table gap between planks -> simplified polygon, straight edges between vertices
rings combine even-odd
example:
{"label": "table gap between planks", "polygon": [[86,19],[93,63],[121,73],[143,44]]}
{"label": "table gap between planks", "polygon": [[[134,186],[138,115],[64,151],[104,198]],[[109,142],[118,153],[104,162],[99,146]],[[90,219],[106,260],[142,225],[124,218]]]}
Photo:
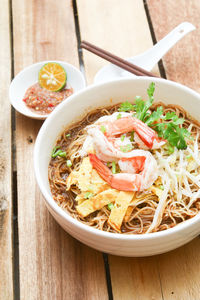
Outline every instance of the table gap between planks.
{"label": "table gap between planks", "polygon": [[[144,2],[139,0],[133,1],[126,1],[126,5],[121,5],[122,1],[102,1],[96,1],[88,0],[86,5],[81,0],[77,0],[81,35],[83,40],[87,40],[120,56],[125,57],[129,57],[135,55],[144,51],[152,46],[152,40],[145,12],[145,9],[149,18],[150,27],[153,28],[153,36],[157,41],[163,37],[178,24],[184,21],[190,21],[199,29],[198,13],[200,10],[200,4],[198,0],[190,1],[184,1],[180,0],[176,1],[149,0]],[[200,254],[199,253],[200,241],[197,237],[195,240],[183,247],[169,253],[152,257],[142,258],[124,258],[113,256],[109,256],[109,261],[113,295],[114,299],[135,299],[139,300],[148,299],[198,299],[200,292],[198,285],[199,277]],[[196,32],[187,36],[175,46],[163,60],[165,69],[161,71],[168,78],[187,85],[198,91],[200,90],[199,85],[200,73],[198,66],[200,52],[199,45],[200,38],[198,29]],[[91,83],[98,69],[105,64],[100,58],[96,58],[93,54],[83,51],[86,73],[89,83]],[[109,31],[102,30],[102,28],[109,28]],[[91,15],[88,19],[89,12]],[[116,16],[120,16],[119,20]]]}
{"label": "table gap between planks", "polygon": [[[0,144],[2,157],[0,165],[0,178],[7,184],[1,184],[0,211],[0,299],[45,299],[112,299],[112,293],[114,299],[166,299],[198,299],[200,292],[198,284],[200,256],[200,242],[199,237],[185,246],[166,254],[144,258],[126,258],[109,255],[105,273],[103,257],[101,253],[87,247],[75,240],[62,230],[47,211],[35,181],[32,160],[34,143],[42,122],[29,119],[16,112],[17,193],[17,197],[12,206],[12,182],[11,149],[11,138],[14,142],[14,129],[11,125],[11,111],[7,94],[12,68],[16,74],[27,65],[42,60],[61,59],[79,66],[79,56],[77,46],[77,25],[79,24],[81,38],[87,40],[120,56],[125,57],[132,56],[142,52],[152,46],[152,39],[148,21],[151,22],[157,40],[161,39],[165,34],[182,21],[190,21],[198,28],[198,13],[200,9],[200,4],[198,0],[181,0],[173,1],[149,0],[144,2],[140,0],[108,0],[79,0],[75,1],[67,0],[60,0],[59,4],[52,0],[35,1],[17,0],[2,0],[2,9],[0,13],[1,62],[3,67],[0,72],[3,87],[1,94],[2,119]],[[163,60],[167,78],[183,83],[199,91],[199,80],[200,74],[198,70],[200,36],[198,30],[186,37],[167,54]],[[92,83],[95,74],[106,62],[90,53],[83,52],[83,61],[88,84]],[[16,206],[17,199],[18,215],[18,233],[12,227],[13,205]],[[19,248],[12,248],[12,244],[17,242],[15,238],[19,238]],[[109,284],[109,274],[112,286],[107,290],[106,273]],[[19,256],[19,269],[17,272],[17,261],[11,261]],[[74,19],[74,10],[77,6],[76,25]],[[147,20],[145,7],[148,12],[151,20]],[[8,26],[11,20],[13,25],[13,30]],[[12,64],[12,52],[14,64]]]}

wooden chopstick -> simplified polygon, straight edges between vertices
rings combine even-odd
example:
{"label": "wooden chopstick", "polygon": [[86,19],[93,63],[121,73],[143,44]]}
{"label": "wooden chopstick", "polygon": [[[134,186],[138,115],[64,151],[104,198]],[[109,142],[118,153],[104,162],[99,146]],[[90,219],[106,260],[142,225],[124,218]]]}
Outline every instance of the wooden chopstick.
{"label": "wooden chopstick", "polygon": [[80,46],[85,49],[91,52],[116,65],[138,76],[142,76],[157,77],[156,75],[141,68],[119,57],[111,53],[92,44],[86,41],[82,41]]}

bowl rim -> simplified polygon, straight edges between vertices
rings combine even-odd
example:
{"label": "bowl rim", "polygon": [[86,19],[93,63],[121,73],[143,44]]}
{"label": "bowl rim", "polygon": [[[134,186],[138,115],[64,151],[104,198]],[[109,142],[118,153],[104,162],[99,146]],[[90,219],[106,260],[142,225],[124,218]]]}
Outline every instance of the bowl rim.
{"label": "bowl rim", "polygon": [[[43,135],[54,117],[59,114],[59,111],[63,109],[63,106],[71,104],[68,102],[64,102],[57,106],[51,114],[45,121],[40,129],[35,143],[34,152],[34,168],[36,180],[41,192],[43,194],[46,205],[50,207],[56,214],[61,216],[64,220],[73,225],[78,229],[90,233],[95,236],[101,237],[107,239],[127,241],[152,240],[162,238],[182,232],[186,229],[190,228],[196,223],[200,222],[200,212],[194,217],[179,224],[172,228],[167,229],[162,231],[145,234],[127,234],[113,233],[99,230],[83,223],[79,221],[74,218],[66,211],[58,205],[43,185],[42,182],[39,169],[39,164],[37,160],[37,157],[39,153],[39,146],[43,138]],[[75,97],[79,97],[80,94],[84,94],[93,89],[99,88],[103,86],[105,87],[119,82],[144,81],[151,82],[149,81],[162,82],[169,86],[174,86],[179,88],[189,93],[195,97],[198,97],[200,102],[200,94],[188,87],[178,83],[168,80],[162,78],[152,77],[142,76],[144,77],[128,78],[121,78],[113,80],[108,82],[93,84],[78,92],[70,97],[69,101],[73,102]]]}
{"label": "bowl rim", "polygon": [[18,80],[18,77],[22,76],[23,73],[30,72],[30,71],[38,66],[43,65],[50,62],[53,62],[64,65],[66,69],[69,68],[70,68],[76,72],[80,78],[82,82],[83,87],[81,88],[85,88],[86,84],[86,82],[85,78],[83,74],[78,68],[71,64],[65,61],[59,60],[43,60],[45,61],[40,61],[33,64],[31,64],[27,66],[17,73],[12,80],[9,87],[9,96],[10,102],[15,109],[16,110],[22,114],[28,117],[40,120],[45,120],[51,114],[39,114],[35,113],[28,108],[28,112],[23,109],[19,109],[17,102],[18,101],[22,101],[22,99],[15,101],[17,100],[12,97],[11,93],[16,80]]}

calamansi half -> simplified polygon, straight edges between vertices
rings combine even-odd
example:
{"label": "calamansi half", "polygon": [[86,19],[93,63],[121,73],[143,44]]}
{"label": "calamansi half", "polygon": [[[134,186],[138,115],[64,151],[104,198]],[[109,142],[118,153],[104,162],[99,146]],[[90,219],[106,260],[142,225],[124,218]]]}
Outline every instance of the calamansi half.
{"label": "calamansi half", "polygon": [[59,91],[64,87],[66,83],[67,77],[66,73],[64,69],[60,64],[53,62],[49,62],[42,67],[39,72],[39,76],[38,80],[41,87],[51,91]]}

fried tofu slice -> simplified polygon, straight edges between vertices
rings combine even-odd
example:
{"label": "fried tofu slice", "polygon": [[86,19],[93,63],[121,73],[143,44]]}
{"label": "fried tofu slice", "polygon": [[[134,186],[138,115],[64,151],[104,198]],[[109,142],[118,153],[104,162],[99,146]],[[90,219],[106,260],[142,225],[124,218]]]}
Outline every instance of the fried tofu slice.
{"label": "fried tofu slice", "polygon": [[108,224],[114,229],[119,232],[121,232],[121,226],[125,215],[129,205],[133,198],[135,194],[134,192],[130,192],[118,191],[118,194],[115,203],[114,207],[111,211],[111,213],[108,220]]}
{"label": "fried tofu slice", "polygon": [[88,191],[88,188],[90,184],[90,181],[92,173],[92,166],[90,162],[89,157],[85,157],[81,163],[79,171],[75,171],[71,172],[67,179],[66,184],[67,182],[67,190],[69,190],[71,186],[71,185],[76,184],[82,192],[83,191]]}
{"label": "fried tofu slice", "polygon": [[79,214],[84,217],[88,216],[88,215],[97,210],[99,210],[110,203],[114,203],[119,193],[120,192],[114,189],[108,189],[89,199],[84,201],[80,204],[76,206],[76,209]]}
{"label": "fried tofu slice", "polygon": [[[139,202],[143,199],[139,198],[133,198],[131,202],[129,207],[127,209],[124,219],[125,222],[128,222],[132,213],[138,202]],[[160,198],[162,195],[163,191],[161,189],[157,188],[156,187],[152,185],[149,189],[149,191],[150,191],[160,199]]]}
{"label": "fried tofu slice", "polygon": [[77,195],[76,199],[75,199],[78,204],[78,205],[85,201],[86,201],[85,195],[85,191],[84,193],[81,193]]}
{"label": "fried tofu slice", "polygon": [[110,189],[110,187],[99,175],[95,169],[92,170],[90,185],[88,191],[92,192],[93,194],[97,194],[103,192],[105,190]]}
{"label": "fried tofu slice", "polygon": [[128,222],[132,213],[133,210],[135,206],[129,206],[127,209],[124,219],[125,222]]}
{"label": "fried tofu slice", "polygon": [[95,194],[99,193],[109,188],[109,185],[98,175],[97,171],[92,168],[89,157],[85,157],[81,163],[79,171],[72,171],[66,180],[67,186],[66,190],[70,190],[71,185],[77,185],[81,192],[87,192],[87,191],[91,192]]}

